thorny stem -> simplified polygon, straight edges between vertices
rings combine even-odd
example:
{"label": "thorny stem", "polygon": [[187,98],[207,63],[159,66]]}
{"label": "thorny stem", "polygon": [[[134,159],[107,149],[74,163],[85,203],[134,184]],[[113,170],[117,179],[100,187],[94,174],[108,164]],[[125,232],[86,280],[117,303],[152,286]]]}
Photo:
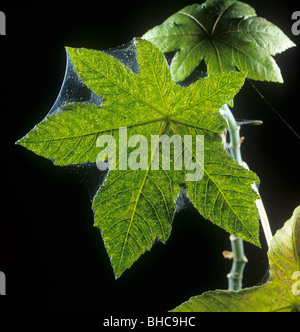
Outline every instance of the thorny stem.
{"label": "thorny stem", "polygon": [[[228,291],[237,291],[242,289],[242,285],[243,273],[245,266],[248,261],[244,253],[244,247],[243,240],[230,235],[231,244],[233,255],[233,263],[231,272],[227,275],[229,284]],[[248,165],[243,161],[241,153],[241,145],[244,139],[240,137],[240,127],[233,115],[227,104],[221,108],[221,112],[225,119],[227,120],[229,128],[228,129],[230,137],[230,142],[229,146],[230,152],[232,156],[239,164],[244,166],[245,168],[249,169]],[[268,246],[270,246],[272,235],[268,219],[263,203],[260,198],[256,203],[264,231]],[[255,191],[259,194],[255,183],[252,186]],[[253,124],[262,124],[258,121],[254,121]]]}
{"label": "thorny stem", "polygon": [[243,240],[232,235],[231,234],[230,238],[233,255],[233,263],[231,271],[227,276],[228,280],[228,290],[231,291],[237,291],[242,289],[242,284],[243,274],[245,266],[248,261],[244,253],[244,247]]}
{"label": "thorny stem", "polygon": [[240,133],[240,128],[237,123],[232,113],[227,104],[223,107],[224,112],[223,113],[223,114],[228,123],[229,126],[228,131],[229,129],[230,139],[230,143],[229,147],[231,155],[235,161],[237,161],[242,166],[243,162],[241,154],[240,144],[241,140]]}

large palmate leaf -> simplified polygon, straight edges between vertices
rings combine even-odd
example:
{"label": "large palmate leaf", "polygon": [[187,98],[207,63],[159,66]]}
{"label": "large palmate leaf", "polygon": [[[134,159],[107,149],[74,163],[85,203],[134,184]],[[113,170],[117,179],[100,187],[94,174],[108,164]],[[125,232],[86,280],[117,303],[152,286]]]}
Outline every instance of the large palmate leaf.
{"label": "large palmate leaf", "polygon": [[[100,162],[107,159],[103,154],[103,147],[111,151],[116,147],[115,168],[111,159],[111,169],[106,180],[94,199],[95,225],[100,229],[117,278],[136,261],[145,251],[150,249],[157,238],[165,243],[170,234],[175,207],[175,202],[182,186],[186,187],[188,195],[201,214],[229,232],[259,246],[258,233],[258,221],[255,201],[258,197],[251,188],[252,184],[259,181],[255,174],[238,165],[225,151],[220,134],[226,129],[226,123],[219,111],[220,107],[234,97],[244,83],[245,75],[241,73],[217,74],[196,82],[188,87],[181,87],[173,81],[166,61],[162,53],[148,41],[137,39],[135,43],[139,73],[135,73],[115,58],[103,52],[92,50],[67,48],[69,56],[80,78],[90,89],[104,100],[101,106],[85,103],[75,103],[63,106],[63,112],[49,116],[39,124],[25,137],[18,142],[41,156],[55,160],[56,165],[78,164],[88,162]],[[190,153],[203,176],[199,181],[187,181],[189,175],[194,172],[174,167],[181,156],[171,150],[170,170],[162,169],[162,158],[158,170],[153,169],[152,164],[159,141],[163,134],[170,138],[175,135],[184,141],[189,134],[194,143],[185,153]],[[196,149],[197,135],[204,135],[204,159],[199,158]],[[136,166],[128,168],[129,162]],[[146,154],[140,153],[143,146]],[[106,146],[102,140],[108,138]]]}
{"label": "large palmate leaf", "polygon": [[230,311],[237,312],[264,312],[291,311],[300,312],[300,214],[300,207],[298,207],[291,218],[282,229],[278,231],[272,241],[270,249],[268,254],[270,266],[270,280],[267,284],[242,290],[238,292],[220,291],[207,292],[200,296],[194,297],[174,310],[178,312],[201,312],[205,311],[214,312],[226,312]]}
{"label": "large palmate leaf", "polygon": [[233,71],[236,67],[241,71],[247,72],[248,77],[252,79],[279,82],[283,82],[280,70],[272,56],[285,50],[295,45],[280,29],[263,18],[257,17],[254,9],[245,3],[234,0],[207,0],[203,5],[195,4],[186,7],[170,17],[162,24],[149,31],[142,37],[154,43],[163,53],[177,51],[171,63],[171,71],[175,81],[182,81],[204,60],[206,64],[208,73],[215,73]]}

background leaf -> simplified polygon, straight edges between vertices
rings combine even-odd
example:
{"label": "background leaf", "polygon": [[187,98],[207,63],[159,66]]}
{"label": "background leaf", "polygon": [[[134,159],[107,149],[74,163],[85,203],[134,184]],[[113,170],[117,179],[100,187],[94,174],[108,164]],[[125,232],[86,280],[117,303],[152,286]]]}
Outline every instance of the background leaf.
{"label": "background leaf", "polygon": [[248,78],[265,81],[283,82],[280,70],[272,56],[282,52],[296,45],[277,27],[264,19],[256,16],[255,10],[247,4],[233,0],[208,0],[203,5],[195,4],[184,8],[169,18],[162,24],[148,31],[143,37],[153,43],[164,53],[177,51],[171,63],[171,71],[175,81],[182,81],[189,76],[194,69],[204,60],[207,67],[208,74],[233,71],[236,67],[241,71],[247,72]]}
{"label": "background leaf", "polygon": [[300,312],[300,296],[296,292],[296,287],[297,278],[295,278],[295,273],[300,273],[300,206],[295,211],[291,219],[287,221],[283,228],[277,232],[272,241],[270,249],[268,254],[270,266],[270,282],[261,286],[249,288],[238,292],[221,291],[207,292],[202,295],[194,297],[174,310],[176,312],[200,312],[204,311],[223,312],[233,311],[234,312],[273,312],[284,311],[289,312],[294,311]]}

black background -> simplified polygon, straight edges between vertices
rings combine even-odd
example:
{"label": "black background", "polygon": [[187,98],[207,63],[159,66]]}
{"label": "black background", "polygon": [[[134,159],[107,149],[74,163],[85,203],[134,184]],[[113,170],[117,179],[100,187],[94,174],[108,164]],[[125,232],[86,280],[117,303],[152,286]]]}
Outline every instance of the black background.
{"label": "black background", "polygon": [[[65,67],[65,53],[64,46],[83,47],[102,50],[115,47],[143,34],[152,27],[163,22],[169,15],[194,2],[188,1],[146,1],[75,2],[67,6],[63,2],[47,4],[40,2],[18,4],[7,6],[2,2],[0,9],[7,16],[7,36],[0,36],[1,82],[0,99],[1,123],[1,171],[0,270],[5,272],[7,281],[7,296],[0,299],[6,310],[31,311],[91,311],[107,313],[122,312],[166,312],[192,297],[208,290],[227,288],[226,274],[230,271],[231,262],[223,260],[222,251],[230,249],[228,234],[204,219],[192,208],[182,211],[175,217],[172,234],[166,245],[155,244],[151,252],[145,253],[120,279],[115,280],[99,231],[93,227],[93,216],[89,194],[84,184],[73,174],[14,144],[46,116],[57,96],[63,80]],[[264,126],[243,128],[242,135],[247,136],[243,148],[244,159],[261,179],[261,193],[274,232],[281,227],[300,203],[299,154],[300,141],[272,111],[247,82],[236,98],[234,111],[237,118],[260,119],[264,121]],[[289,123],[300,133],[299,116],[299,68],[300,48],[294,48],[276,57],[286,84],[254,82],[264,96]],[[300,38],[291,34],[292,13],[300,8],[296,1],[248,1],[259,15],[278,25],[297,45]],[[253,286],[263,278],[268,266],[264,237],[261,233],[262,250],[246,243],[246,251],[249,261],[245,271],[244,286]]]}

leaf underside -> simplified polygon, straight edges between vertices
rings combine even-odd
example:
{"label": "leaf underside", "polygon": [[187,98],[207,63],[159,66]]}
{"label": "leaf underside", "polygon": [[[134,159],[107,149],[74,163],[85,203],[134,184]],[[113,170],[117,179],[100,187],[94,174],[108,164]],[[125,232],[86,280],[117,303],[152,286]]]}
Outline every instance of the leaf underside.
{"label": "leaf underside", "polygon": [[282,229],[278,231],[272,241],[268,255],[270,266],[270,282],[261,286],[252,287],[238,292],[220,291],[207,292],[200,296],[194,297],[174,310],[174,312],[257,312],[300,312],[300,305],[299,284],[297,280],[300,276],[300,206],[295,211],[291,219],[286,223]]}
{"label": "leaf underside", "polygon": [[203,59],[207,67],[208,74],[233,71],[237,67],[240,71],[247,72],[247,77],[256,80],[278,82],[282,83],[283,79],[280,70],[272,56],[296,45],[276,26],[263,18],[257,17],[254,9],[247,4],[234,0],[207,0],[203,5],[195,4],[186,7],[170,17],[162,24],[148,31],[143,37],[153,43],[164,53],[176,51],[170,67],[174,80],[179,82],[187,78]]}
{"label": "leaf underside", "polygon": [[[245,78],[245,74],[236,72],[212,75],[187,87],[181,87],[173,81],[166,61],[162,53],[148,41],[135,39],[139,73],[135,73],[115,58],[105,53],[93,50],[67,48],[69,56],[81,80],[96,94],[104,100],[101,106],[85,103],[76,103],[63,106],[61,113],[49,116],[24,137],[18,143],[40,155],[55,161],[56,165],[80,164],[99,161],[97,157],[102,148],[96,146],[97,140],[103,135],[110,135],[115,139],[118,157],[124,152],[119,146],[119,128],[126,127],[128,139],[134,135],[144,135],[150,144],[152,135],[179,135],[183,141],[185,135],[192,135],[195,143],[195,135],[204,135],[205,140],[204,151],[205,166],[198,159],[193,145],[193,156],[204,173],[203,180],[195,182],[186,182],[186,174],[190,171],[174,171],[174,156],[171,155],[170,170],[152,170],[150,166],[153,156],[149,148],[147,168],[135,170],[119,168],[110,171],[106,180],[94,199],[92,208],[95,212],[95,224],[101,231],[116,277],[120,277],[146,250],[150,250],[156,240],[166,242],[170,235],[176,200],[182,187],[187,188],[187,194],[195,206],[203,216],[232,234],[259,246],[258,221],[255,201],[258,197],[250,186],[260,181],[255,174],[238,165],[225,151],[220,134],[226,129],[226,123],[218,109],[232,99],[242,86]],[[128,147],[127,157],[131,156],[137,147]]]}

